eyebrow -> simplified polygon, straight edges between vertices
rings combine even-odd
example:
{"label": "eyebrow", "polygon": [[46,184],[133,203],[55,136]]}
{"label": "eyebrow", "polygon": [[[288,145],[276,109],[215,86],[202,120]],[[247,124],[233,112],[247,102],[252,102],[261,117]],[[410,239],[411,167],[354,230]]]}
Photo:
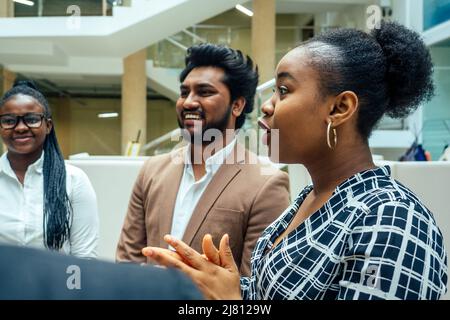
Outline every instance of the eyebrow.
{"label": "eyebrow", "polygon": [[[200,84],[195,84],[194,87],[201,88],[215,88],[212,84],[208,83],[198,83]],[[180,89],[188,89],[189,87],[189,86],[182,84],[180,85]]]}
{"label": "eyebrow", "polygon": [[297,79],[294,78],[290,73],[286,72],[281,72],[277,74],[277,79],[284,78],[286,78],[292,80],[296,82],[298,82]]}

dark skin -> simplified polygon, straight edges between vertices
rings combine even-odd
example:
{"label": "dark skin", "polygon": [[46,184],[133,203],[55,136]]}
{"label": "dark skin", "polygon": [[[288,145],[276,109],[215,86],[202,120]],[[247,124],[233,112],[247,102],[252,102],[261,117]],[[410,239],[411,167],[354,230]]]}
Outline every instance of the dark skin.
{"label": "dark skin", "polygon": [[[21,119],[14,129],[6,129],[0,128],[1,137],[8,150],[8,159],[12,169],[15,173],[20,183],[23,184],[26,172],[29,166],[41,157],[46,136],[49,134],[52,127],[52,123],[50,119],[44,120],[39,128],[30,128],[25,125]],[[0,106],[0,115],[9,114],[23,115],[27,113],[44,113],[44,107],[36,100],[30,96],[18,94],[7,100],[3,106]]]}
{"label": "dark skin", "polygon": [[[364,170],[374,168],[372,157],[368,144],[360,136],[357,131],[357,119],[358,99],[355,93],[348,91],[343,92],[336,96],[321,97],[318,73],[308,64],[308,52],[300,48],[288,53],[277,66],[276,89],[273,97],[262,106],[262,110],[265,115],[263,121],[272,129],[279,129],[280,141],[279,162],[288,163],[302,163],[307,169],[312,179],[314,189],[305,199],[290,225],[276,241],[276,245],[310,216],[324,205],[328,200],[337,186],[351,176]],[[330,121],[337,132],[338,142],[334,149],[330,149],[326,141],[327,128]],[[292,116],[296,114],[302,116]]]}
{"label": "dark skin", "polygon": [[[223,69],[212,67],[199,67],[193,69],[186,77],[180,87],[180,96],[176,103],[176,107],[178,120],[182,127],[188,131],[190,135],[199,134],[199,126],[218,129],[222,134],[223,139],[217,140],[212,143],[208,141],[197,145],[193,143],[191,146],[191,161],[194,174],[196,181],[200,180],[206,173],[205,166],[205,160],[211,155],[218,151],[221,147],[225,146],[234,139],[234,132],[237,118],[241,115],[245,105],[245,99],[241,97],[231,102],[230,92],[227,86],[222,82],[225,74]],[[186,114],[190,114],[199,118],[198,119],[186,118]],[[224,127],[218,128],[217,124],[222,122],[224,119]],[[232,110],[227,119],[227,112],[231,106]]]}
{"label": "dark skin", "polygon": [[[346,91],[336,95],[323,96],[320,90],[318,71],[311,67],[308,51],[300,47],[289,52],[280,62],[276,71],[276,90],[272,98],[263,105],[262,110],[265,115],[263,120],[271,131],[279,129],[279,160],[283,163],[301,163],[306,167],[311,176],[314,186],[313,191],[309,193],[285,232],[275,241],[276,246],[302,223],[327,202],[338,185],[356,173],[375,167],[367,141],[361,138],[357,130],[358,98],[354,92]],[[232,257],[227,234],[222,239],[218,250],[212,242],[207,234],[203,241],[204,257],[181,241],[166,235],[165,241],[175,248],[176,252],[154,247],[143,248],[143,254],[150,257],[161,265],[178,268],[190,276],[207,298],[214,299],[240,299],[239,273]],[[337,145],[331,150],[327,144],[327,127],[330,122],[337,132]],[[268,139],[269,147],[271,143],[270,135]]]}

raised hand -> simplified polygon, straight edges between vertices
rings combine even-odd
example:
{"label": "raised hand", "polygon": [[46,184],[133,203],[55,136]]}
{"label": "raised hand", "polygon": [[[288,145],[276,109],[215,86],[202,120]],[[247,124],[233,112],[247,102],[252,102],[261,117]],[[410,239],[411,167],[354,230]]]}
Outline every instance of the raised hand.
{"label": "raised hand", "polygon": [[163,239],[176,250],[176,256],[166,251],[170,250],[154,247],[147,247],[142,250],[143,254],[149,257],[160,265],[177,268],[189,276],[197,285],[207,299],[241,299],[240,290],[240,278],[238,269],[234,261],[229,242],[229,238],[226,233],[220,241],[219,250],[214,246],[210,235],[206,235],[203,240],[203,244],[204,256],[203,256],[183,242],[167,235]]}

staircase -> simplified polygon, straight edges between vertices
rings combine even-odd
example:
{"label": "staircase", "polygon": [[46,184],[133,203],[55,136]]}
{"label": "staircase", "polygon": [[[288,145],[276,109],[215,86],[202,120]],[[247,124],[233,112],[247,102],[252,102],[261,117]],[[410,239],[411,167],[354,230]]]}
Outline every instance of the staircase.
{"label": "staircase", "polygon": [[[133,0],[130,7],[114,7],[113,16],[109,17],[78,17],[74,16],[58,17],[6,18],[0,19],[0,62],[10,70],[23,73],[29,66],[44,70],[48,67],[57,67],[69,69],[83,61],[89,65],[92,72],[96,72],[97,63],[100,62],[99,72],[103,65],[111,63],[108,59],[121,58],[166,38],[177,32],[232,8],[237,4],[245,2],[244,0]],[[106,58],[105,63],[99,61]]]}

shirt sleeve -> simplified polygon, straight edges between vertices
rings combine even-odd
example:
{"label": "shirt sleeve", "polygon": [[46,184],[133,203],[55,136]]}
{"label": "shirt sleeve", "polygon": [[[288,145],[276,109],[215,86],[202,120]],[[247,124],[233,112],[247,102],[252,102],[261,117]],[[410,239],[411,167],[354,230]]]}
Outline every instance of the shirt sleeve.
{"label": "shirt sleeve", "polygon": [[344,266],[337,299],[358,299],[362,300],[383,299],[406,299],[410,300],[423,299],[438,299],[445,293],[447,280],[446,256],[441,233],[437,227],[431,214],[416,204],[407,201],[403,202],[394,201],[379,206],[363,216],[352,230],[348,242],[348,248],[343,258]]}
{"label": "shirt sleeve", "polygon": [[127,211],[120,235],[116,251],[116,262],[122,262],[145,263],[148,259],[142,255],[141,250],[147,245],[145,215],[145,208],[144,204],[145,200],[145,194],[143,190],[143,184],[146,168],[150,165],[146,164],[141,169],[135,182],[130,199]]}
{"label": "shirt sleeve", "polygon": [[71,180],[70,184],[71,190],[70,197],[73,210],[73,218],[70,237],[71,254],[78,257],[85,258],[96,258],[99,236],[99,223],[97,203],[96,194],[86,174],[80,168],[70,168],[71,176]]}

